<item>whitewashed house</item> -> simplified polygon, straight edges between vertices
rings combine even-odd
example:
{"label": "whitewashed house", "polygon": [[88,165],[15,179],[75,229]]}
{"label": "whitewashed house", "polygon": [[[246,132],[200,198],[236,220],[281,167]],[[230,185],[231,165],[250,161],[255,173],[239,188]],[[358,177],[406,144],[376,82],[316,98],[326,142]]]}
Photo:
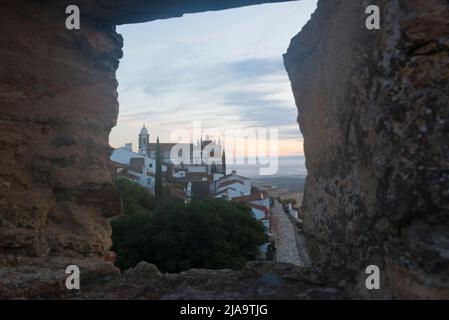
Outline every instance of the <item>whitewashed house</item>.
{"label": "whitewashed house", "polygon": [[[135,182],[142,186],[154,191],[155,179],[155,159],[149,158],[143,155],[133,152],[130,144],[128,144],[124,147],[121,147],[114,150],[110,158],[113,163],[121,165],[121,167],[117,167],[117,176],[120,178],[125,178]],[[167,170],[166,166],[162,166],[162,171]]]}
{"label": "whitewashed house", "polygon": [[251,183],[250,179],[242,176],[237,175],[236,171],[234,169],[231,174],[222,177],[214,181],[215,197],[225,197],[229,199],[233,199],[233,198],[252,194],[251,193]]}
{"label": "whitewashed house", "polygon": [[145,163],[145,166],[146,170],[154,173],[155,171],[155,159],[149,158],[142,155],[134,152],[126,147],[129,147],[127,146],[125,147],[121,147],[114,150],[110,158],[112,161],[125,165],[130,166],[131,159],[134,158],[140,158],[144,159]]}

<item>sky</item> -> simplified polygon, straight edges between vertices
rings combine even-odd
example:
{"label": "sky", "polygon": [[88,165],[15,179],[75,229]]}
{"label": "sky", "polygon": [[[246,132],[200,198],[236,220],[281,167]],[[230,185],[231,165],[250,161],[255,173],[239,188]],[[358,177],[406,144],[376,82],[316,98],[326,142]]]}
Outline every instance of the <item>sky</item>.
{"label": "sky", "polygon": [[242,129],[255,128],[277,129],[279,138],[278,149],[280,156],[302,155],[302,135],[296,122],[297,112],[289,80],[283,64],[282,56],[288,48],[291,38],[295,36],[310,18],[311,13],[316,9],[317,0],[303,0],[294,2],[259,5],[220,11],[184,15],[183,17],[121,26],[117,30],[124,38],[124,54],[117,72],[120,109],[117,126],[111,131],[110,144],[114,147],[119,147],[131,141],[136,151],[138,134],[143,124],[149,129],[151,143],[159,136],[161,142],[176,142],[170,140],[170,133],[176,129],[192,130],[193,121],[201,121],[201,128],[225,128]]}

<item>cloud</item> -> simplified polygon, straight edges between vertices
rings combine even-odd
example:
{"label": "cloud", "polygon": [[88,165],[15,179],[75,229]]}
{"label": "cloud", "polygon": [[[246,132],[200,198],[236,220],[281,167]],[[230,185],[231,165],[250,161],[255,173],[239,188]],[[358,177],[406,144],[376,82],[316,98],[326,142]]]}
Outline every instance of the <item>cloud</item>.
{"label": "cloud", "polygon": [[244,78],[248,78],[261,77],[269,75],[280,75],[285,74],[285,68],[282,59],[268,58],[263,59],[261,58],[254,58],[250,59],[245,59],[233,62],[228,64],[228,68],[234,75],[243,77]]}
{"label": "cloud", "polygon": [[121,103],[133,106],[121,110],[120,117],[125,122],[132,122],[149,120],[160,125],[172,126],[190,122],[194,120],[205,120],[211,125],[222,123],[249,125],[255,127],[279,127],[295,124],[297,113],[287,76],[281,59],[270,58],[266,59],[254,58],[199,66],[195,64],[188,64],[174,68],[169,66],[167,69],[156,72],[157,76],[148,75],[131,89],[120,94]]}
{"label": "cloud", "polygon": [[120,145],[126,141],[136,141],[136,135],[129,134],[145,122],[154,136],[158,135],[164,137],[171,129],[191,127],[193,121],[201,121],[204,127],[277,128],[281,139],[293,139],[301,137],[296,121],[297,112],[288,77],[283,64],[282,56],[290,40],[307,20],[316,5],[316,0],[305,0],[297,2],[249,7],[241,10],[190,15],[177,19],[162,20],[144,24],[120,26],[119,31],[124,37],[124,56],[117,74],[120,109],[118,129],[114,129],[111,135],[111,144]]}

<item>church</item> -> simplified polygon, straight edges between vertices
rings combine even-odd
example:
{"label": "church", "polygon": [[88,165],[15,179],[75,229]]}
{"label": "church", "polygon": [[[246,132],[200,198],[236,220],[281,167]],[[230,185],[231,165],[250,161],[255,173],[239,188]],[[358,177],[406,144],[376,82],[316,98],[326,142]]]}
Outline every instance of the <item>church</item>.
{"label": "church", "polygon": [[[238,175],[236,170],[230,170],[230,174],[226,174],[226,158],[224,149],[218,139],[218,143],[206,136],[206,140],[201,139],[195,144],[159,143],[160,152],[162,163],[163,183],[170,191],[171,195],[181,199],[187,203],[192,199],[197,200],[205,199],[210,197],[221,198],[236,202],[244,202],[252,211],[255,217],[263,223],[268,231],[270,227],[270,218],[268,214],[270,203],[270,199],[267,194],[254,191],[249,178]],[[157,143],[151,143],[149,130],[144,125],[141,129],[138,138],[138,151],[134,153],[131,142],[114,150],[111,156],[111,165],[113,169],[113,175],[117,178],[130,180],[154,192]],[[209,157],[221,160],[216,162],[202,161]],[[187,154],[182,154],[183,149]],[[215,153],[220,156],[215,157]],[[195,155],[199,155],[196,159]]]}
{"label": "church", "polygon": [[[202,139],[195,144],[191,143],[187,144],[181,143],[164,143],[159,142],[159,145],[162,163],[170,167],[172,172],[185,170],[193,172],[204,172],[210,175],[219,174],[226,175],[226,158],[224,149],[221,144],[219,139],[218,142],[210,140],[207,135],[205,140]],[[151,143],[148,129],[143,125],[138,137],[138,154],[151,159],[156,159],[156,154],[157,142]],[[216,159],[219,161],[203,161],[206,159]],[[176,159],[171,158],[175,155]],[[204,153],[209,152],[209,154]]]}
{"label": "church", "polygon": [[[159,143],[160,152],[162,163],[162,170],[165,182],[169,184],[175,182],[184,186],[185,192],[190,185],[194,194],[209,194],[209,184],[226,176],[226,158],[225,153],[220,143],[213,141],[207,137],[195,144],[165,143]],[[137,153],[133,151],[132,143],[127,143],[122,147],[114,149],[110,159],[113,167],[113,172],[117,177],[129,179],[153,191],[154,191],[156,160],[157,143],[151,143],[149,130],[143,125],[138,136],[138,148]],[[215,159],[217,153],[222,156],[217,157],[218,161],[206,162],[202,159]],[[172,158],[175,154],[176,159]]]}

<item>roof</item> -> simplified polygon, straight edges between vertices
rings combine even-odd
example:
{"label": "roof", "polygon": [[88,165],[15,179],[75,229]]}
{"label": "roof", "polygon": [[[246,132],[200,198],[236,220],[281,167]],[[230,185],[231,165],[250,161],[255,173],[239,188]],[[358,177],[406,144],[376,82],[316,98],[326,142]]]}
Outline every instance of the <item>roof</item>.
{"label": "roof", "polygon": [[121,163],[116,162],[112,160],[110,160],[110,166],[117,168],[128,168],[130,167],[126,165]]}
{"label": "roof", "polygon": [[229,190],[237,191],[237,190],[231,187],[229,187],[221,191],[216,193],[215,195],[220,195],[225,193]]}
{"label": "roof", "polygon": [[[206,173],[188,173],[183,177],[172,177],[174,176],[168,177],[172,180],[180,182],[184,182],[203,181],[211,181],[211,180],[210,176]],[[205,178],[206,178],[206,180],[202,180]]]}
{"label": "roof", "polygon": [[264,211],[269,210],[266,207],[251,203],[244,203],[247,205],[252,208],[262,211],[266,212]]}
{"label": "roof", "polygon": [[123,147],[119,147],[119,148],[114,149],[110,157],[110,160],[114,162],[125,164],[129,164],[131,158],[145,158],[144,156],[129,150],[127,148]]}
{"label": "roof", "polygon": [[121,172],[116,175],[120,176],[130,179],[135,180],[139,180],[139,177],[132,175],[126,172]]}
{"label": "roof", "polygon": [[218,184],[218,187],[222,187],[234,184],[235,183],[244,184],[241,181],[233,179],[234,180],[225,181]]}
{"label": "roof", "polygon": [[148,134],[148,131],[146,127],[144,126],[146,125],[144,125],[141,130],[140,133],[141,134]]}
{"label": "roof", "polygon": [[262,200],[268,198],[268,194],[265,192],[257,192],[259,193],[254,193],[250,195],[247,195],[233,198],[232,200],[235,201],[242,202],[253,201]]}
{"label": "roof", "polygon": [[[173,147],[177,145],[177,143],[159,143],[160,150],[163,151],[171,150]],[[155,150],[156,150],[157,143],[149,143],[150,147],[150,149]]]}
{"label": "roof", "polygon": [[228,174],[223,177],[224,178],[235,176],[233,177],[239,177],[246,180],[250,180],[250,178],[235,174],[234,176],[231,172],[231,174]]}

